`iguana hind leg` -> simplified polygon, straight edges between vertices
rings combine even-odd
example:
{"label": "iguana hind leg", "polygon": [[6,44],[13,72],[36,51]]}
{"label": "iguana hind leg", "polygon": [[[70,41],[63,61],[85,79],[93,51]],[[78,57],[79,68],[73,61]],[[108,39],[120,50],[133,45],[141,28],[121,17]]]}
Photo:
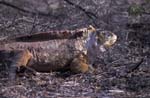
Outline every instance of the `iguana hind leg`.
{"label": "iguana hind leg", "polygon": [[12,80],[13,79],[16,77],[16,72],[19,71],[20,71],[20,67],[23,66],[23,67],[27,67],[27,65],[29,61],[32,57],[32,54],[27,50],[12,50],[10,54],[11,56],[12,54],[11,59],[10,69],[9,76]]}

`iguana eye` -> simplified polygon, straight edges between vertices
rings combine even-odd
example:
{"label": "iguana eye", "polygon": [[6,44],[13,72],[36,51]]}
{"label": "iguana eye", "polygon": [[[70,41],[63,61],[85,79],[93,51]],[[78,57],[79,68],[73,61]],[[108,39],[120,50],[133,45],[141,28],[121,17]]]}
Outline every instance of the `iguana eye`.
{"label": "iguana eye", "polygon": [[117,40],[117,36],[113,33],[109,31],[102,31],[97,34],[97,39],[98,43],[105,46],[109,46],[109,47],[113,45],[116,41]]}

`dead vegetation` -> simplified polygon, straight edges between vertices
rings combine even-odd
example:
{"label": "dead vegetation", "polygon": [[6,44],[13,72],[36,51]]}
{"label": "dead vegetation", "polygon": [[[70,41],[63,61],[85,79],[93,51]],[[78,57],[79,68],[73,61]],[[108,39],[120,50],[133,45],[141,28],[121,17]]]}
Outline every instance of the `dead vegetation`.
{"label": "dead vegetation", "polygon": [[[0,64],[0,98],[40,98],[63,97],[73,97],[102,98],[106,97],[113,98],[133,98],[150,97],[149,91],[150,89],[150,68],[149,66],[150,62],[149,58],[150,52],[150,25],[149,4],[148,0],[86,0],[88,1],[80,0],[38,0],[38,2],[35,0],[0,0],[0,39],[9,36],[14,36],[24,34],[31,34],[39,32],[53,30],[70,29],[74,29],[90,25],[94,25],[97,29],[102,30],[109,30],[117,34],[119,39],[115,45],[105,53],[97,53],[97,58],[94,66],[96,69],[95,73],[78,74],[70,76],[68,72],[64,73],[53,72],[51,73],[40,73],[35,76],[33,75],[25,74],[22,76],[18,76],[16,80],[12,81],[8,79],[8,70],[7,66]],[[136,5],[136,7],[132,6]]]}

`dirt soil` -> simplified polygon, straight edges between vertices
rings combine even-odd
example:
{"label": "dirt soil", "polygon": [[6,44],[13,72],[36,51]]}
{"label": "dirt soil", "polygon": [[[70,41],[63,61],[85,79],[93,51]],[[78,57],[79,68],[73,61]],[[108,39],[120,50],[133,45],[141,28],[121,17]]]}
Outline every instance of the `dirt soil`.
{"label": "dirt soil", "polygon": [[150,4],[149,0],[85,0],[37,0],[16,0],[0,0],[0,40],[6,37],[11,36],[30,34],[52,30],[73,29],[85,27],[89,25],[93,25],[98,29],[104,30],[108,30],[114,32],[118,37],[117,43],[110,49],[104,53],[97,53],[97,58],[94,65],[95,69],[95,72],[91,73],[80,74],[72,75],[68,72],[62,73],[57,72],[43,73],[39,73],[35,75],[31,75],[26,72],[22,75],[16,77],[16,79],[12,80],[8,77],[9,72],[7,66],[0,64],[0,98],[60,98],[60,97],[64,98],[68,97],[73,98],[149,98],[150,96],[150,40]]}

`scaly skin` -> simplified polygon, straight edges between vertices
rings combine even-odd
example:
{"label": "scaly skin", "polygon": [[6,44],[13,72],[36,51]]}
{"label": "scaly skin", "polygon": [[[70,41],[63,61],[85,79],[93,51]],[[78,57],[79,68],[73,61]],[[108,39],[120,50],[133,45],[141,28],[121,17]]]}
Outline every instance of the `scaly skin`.
{"label": "scaly skin", "polygon": [[[70,70],[75,73],[86,72],[91,68],[90,63],[91,63],[88,57],[88,52],[90,52],[89,46],[92,46],[92,51],[98,47],[103,46],[107,41],[107,45],[109,44],[107,38],[104,37],[109,37],[113,38],[114,36],[113,35],[107,36],[98,34],[95,29],[91,25],[89,28],[85,28],[74,31],[76,32],[71,32],[67,31],[67,33],[54,33],[52,32],[35,34],[27,36],[22,36],[14,38],[15,39],[8,40],[8,42],[0,45],[0,62],[11,62],[10,66],[14,67],[17,66],[18,68],[22,66],[27,67],[29,67],[39,72],[47,72],[61,70]],[[88,41],[89,43],[91,38],[91,34],[95,40],[91,43],[87,45]],[[116,39],[114,39],[110,46],[116,42]],[[47,35],[54,35],[53,37],[47,37]],[[103,39],[101,40],[98,38],[102,38],[103,36]],[[55,36],[56,38],[57,39],[52,38]],[[93,33],[94,34],[96,35],[94,37]],[[43,35],[43,37],[39,36]],[[97,41],[101,41],[102,42],[99,42]]]}

